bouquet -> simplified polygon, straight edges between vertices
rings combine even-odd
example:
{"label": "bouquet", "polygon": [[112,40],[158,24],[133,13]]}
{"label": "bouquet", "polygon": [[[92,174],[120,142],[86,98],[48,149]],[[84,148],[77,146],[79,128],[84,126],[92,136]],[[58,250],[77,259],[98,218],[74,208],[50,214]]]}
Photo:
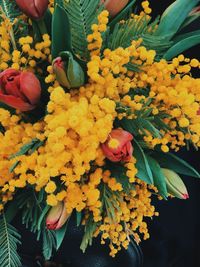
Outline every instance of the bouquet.
{"label": "bouquet", "polygon": [[149,239],[148,226],[145,220],[159,215],[152,203],[154,197],[164,201],[173,197],[187,199],[189,195],[180,175],[200,178],[199,173],[176,154],[181,148],[200,147],[200,79],[192,78],[191,69],[200,69],[200,62],[196,59],[187,58],[181,53],[200,42],[199,31],[187,32],[187,26],[199,17],[199,0],[177,0],[166,10],[162,16],[154,19],[150,16],[152,11],[148,0],[139,4],[134,0],[106,0],[49,0],[0,0],[0,152],[0,267],[20,267],[20,258],[16,250],[20,243],[20,234],[12,224],[14,217],[19,213],[23,224],[43,242],[43,254],[46,259],[50,259],[55,250],[59,249],[67,230],[67,223],[74,213],[76,217],[77,227],[83,225],[84,231],[80,248],[84,253],[88,245],[92,245],[93,238],[100,236],[102,245],[107,244],[110,248],[110,254],[113,258],[122,248],[127,248],[132,239],[139,243],[141,239]]}

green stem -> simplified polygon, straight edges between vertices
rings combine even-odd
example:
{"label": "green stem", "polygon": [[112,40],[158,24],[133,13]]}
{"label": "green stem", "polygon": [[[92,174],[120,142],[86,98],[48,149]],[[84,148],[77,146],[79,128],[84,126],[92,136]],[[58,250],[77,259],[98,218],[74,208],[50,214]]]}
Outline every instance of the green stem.
{"label": "green stem", "polygon": [[43,35],[48,33],[46,25],[43,18],[39,20],[32,20],[32,24],[34,33],[34,38],[36,42],[39,42],[43,40],[42,35],[43,37]]}
{"label": "green stem", "polygon": [[43,18],[41,19],[36,21],[38,27],[41,35],[42,37],[45,33],[46,35],[48,31],[47,32],[47,28]]}

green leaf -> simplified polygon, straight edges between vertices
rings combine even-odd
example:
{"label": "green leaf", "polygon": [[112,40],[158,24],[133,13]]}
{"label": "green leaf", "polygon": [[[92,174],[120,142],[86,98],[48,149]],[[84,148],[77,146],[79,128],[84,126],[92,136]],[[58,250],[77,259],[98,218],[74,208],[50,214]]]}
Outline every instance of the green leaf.
{"label": "green leaf", "polygon": [[110,171],[111,173],[111,177],[114,177],[118,183],[120,183],[122,186],[124,191],[128,193],[130,190],[134,190],[135,189],[133,184],[130,184],[129,180],[126,174],[127,170],[127,168],[125,166],[108,161],[106,163],[106,169]]}
{"label": "green leaf", "polygon": [[166,36],[170,40],[177,32],[181,26],[184,22],[190,12],[199,2],[199,0],[177,0],[167,8],[163,14],[161,18],[160,23],[156,32],[156,35],[162,36]]}
{"label": "green leaf", "polygon": [[136,0],[130,0],[126,7],[119,13],[113,18],[109,24],[110,27],[112,28],[114,26],[123,19],[124,19],[129,12],[132,11],[133,5],[135,4]]}
{"label": "green leaf", "polygon": [[49,260],[52,256],[53,252],[56,248],[56,237],[55,232],[47,229],[44,229],[43,232],[43,253],[45,260]]}
{"label": "green leaf", "polygon": [[129,119],[124,118],[121,120],[116,120],[115,122],[120,128],[120,126],[125,130],[131,133],[135,136],[139,135],[138,134],[138,125],[134,123],[134,121],[133,120],[129,120]]}
{"label": "green leaf", "polygon": [[153,152],[152,156],[160,163],[161,167],[170,169],[180,174],[186,175],[192,177],[200,178],[200,175],[192,166],[182,159],[171,153],[169,153],[155,152],[157,151]]}
{"label": "green leaf", "polygon": [[165,199],[167,199],[168,195],[165,179],[165,177],[160,166],[156,160],[149,156],[147,156],[148,161],[150,165],[150,167],[152,171],[153,176],[154,184],[157,188],[161,196]]}
{"label": "green leaf", "polygon": [[[71,42],[71,29],[69,21],[67,12],[59,5],[57,3],[55,6],[55,10],[53,14],[52,23],[52,59],[56,59],[54,58],[58,57],[59,53],[63,51],[72,51]],[[64,33],[63,31],[64,29]]]}
{"label": "green leaf", "polygon": [[[62,5],[66,11],[68,15],[70,25],[71,29],[72,46],[74,53],[83,59],[86,60],[90,59],[89,58],[89,52],[87,48],[88,43],[87,40],[87,36],[92,32],[91,28],[92,24],[96,23],[97,21],[97,17],[100,12],[103,8],[99,4],[99,0],[75,0],[71,1],[63,1]],[[62,35],[63,33],[60,29],[64,29],[63,24],[59,30]]]}
{"label": "green leaf", "polygon": [[171,60],[171,59],[185,51],[190,48],[196,45],[200,44],[200,34],[193,35],[191,34],[190,36],[178,42],[174,45],[167,51],[163,57],[167,60]]}
{"label": "green leaf", "polygon": [[97,223],[94,222],[91,216],[90,216],[88,220],[87,219],[86,224],[84,230],[84,234],[81,244],[80,248],[83,252],[84,254],[89,244],[90,246],[92,245],[92,241],[94,233],[97,227]]}
{"label": "green leaf", "polygon": [[16,161],[16,162],[12,164],[13,165],[9,168],[9,172],[12,173],[18,165],[20,162],[21,161]]}
{"label": "green leaf", "polygon": [[77,227],[81,225],[82,217],[82,213],[77,211],[76,210],[76,215]]}
{"label": "green leaf", "polygon": [[35,152],[38,148],[44,144],[44,141],[42,141],[36,138],[35,138],[31,140],[32,141],[22,146],[20,150],[16,153],[10,156],[9,159],[14,159],[16,157],[24,155],[28,153],[29,151],[29,155]]}
{"label": "green leaf", "polygon": [[145,132],[145,130],[149,131],[152,135],[153,137],[157,138],[161,138],[161,136],[160,132],[149,120],[141,118],[139,118],[137,119],[139,127],[140,130],[144,130]]}
{"label": "green leaf", "polygon": [[39,217],[38,221],[38,225],[37,228],[39,232],[41,230],[43,225],[44,219],[50,209],[50,206],[46,206],[43,210]]}
{"label": "green leaf", "polygon": [[21,265],[20,258],[17,252],[17,246],[21,243],[20,241],[21,237],[15,228],[8,223],[5,214],[2,214],[0,221],[0,266],[3,267],[20,267]]}
{"label": "green leaf", "polygon": [[10,21],[13,22],[15,19],[16,18],[22,14],[19,8],[16,3],[16,1],[12,0],[0,0],[0,13],[2,13],[3,12]]}
{"label": "green leaf", "polygon": [[137,141],[134,138],[134,148],[133,155],[136,159],[136,167],[138,170],[137,177],[142,180],[149,184],[153,184],[154,183],[153,179],[153,175],[147,158],[143,150]]}
{"label": "green leaf", "polygon": [[8,203],[5,210],[5,215],[7,223],[11,223],[14,218],[18,212],[19,211],[18,207],[19,209],[17,201],[12,201]]}
{"label": "green leaf", "polygon": [[69,223],[65,223],[63,227],[60,229],[55,231],[56,243],[56,249],[58,250],[60,247],[64,239],[66,232],[68,224]]}

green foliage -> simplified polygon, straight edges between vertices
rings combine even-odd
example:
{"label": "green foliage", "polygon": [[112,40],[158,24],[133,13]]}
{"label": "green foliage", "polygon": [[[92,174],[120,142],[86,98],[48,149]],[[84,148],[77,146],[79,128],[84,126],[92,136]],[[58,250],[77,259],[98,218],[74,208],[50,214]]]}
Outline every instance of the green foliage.
{"label": "green foliage", "polygon": [[119,203],[121,202],[121,198],[120,194],[116,191],[112,191],[106,184],[102,184],[101,187],[101,194],[102,210],[105,214],[105,216],[109,216],[108,217],[114,224],[116,221],[116,217],[115,210],[120,211],[120,207]]}
{"label": "green foliage", "polygon": [[117,164],[110,161],[107,161],[106,165],[106,169],[110,171],[111,173],[111,177],[113,177],[117,180],[116,181],[122,185],[124,192],[128,193],[131,191],[129,190],[134,190],[134,185],[130,183],[128,178],[126,174],[127,170],[127,169],[124,165],[120,165],[118,162]]}
{"label": "green foliage", "polygon": [[156,33],[157,36],[163,36],[169,39],[171,39],[178,31],[181,26],[184,22],[190,12],[200,1],[198,0],[189,0],[191,1],[185,0],[176,0],[173,4],[169,6],[163,14],[157,30]]}
{"label": "green foliage", "polygon": [[176,43],[171,47],[167,51],[164,55],[163,57],[167,60],[171,60],[171,59],[185,51],[190,48],[196,45],[200,44],[200,33],[189,33],[191,34],[187,37],[181,40]]}
{"label": "green foliage", "polygon": [[9,159],[14,159],[16,157],[24,155],[28,153],[30,155],[35,152],[38,148],[44,144],[44,141],[42,141],[36,138],[35,138],[31,140],[32,141],[22,146],[20,150],[16,153],[12,155],[11,155]]}
{"label": "green foliage", "polygon": [[20,267],[21,265],[20,258],[17,252],[17,247],[20,243],[20,236],[16,229],[7,222],[6,217],[4,214],[1,216],[0,223],[0,266],[3,267]]}
{"label": "green foliage", "polygon": [[[13,159],[19,156],[26,155],[26,154],[30,155],[35,152],[38,148],[44,144],[44,141],[42,141],[36,138],[35,138],[33,139],[32,140],[32,141],[28,143],[21,147],[21,149],[16,153],[12,155],[11,155],[9,159]],[[12,173],[15,169],[20,163],[20,162],[18,159],[17,161],[13,163],[9,169],[9,172]]]}
{"label": "green foliage", "polygon": [[[161,138],[161,134],[160,131],[161,129],[166,131],[170,129],[168,125],[164,123],[163,119],[169,117],[169,115],[161,112],[156,115],[151,114],[153,110],[149,105],[151,104],[152,100],[153,99],[149,98],[146,103],[142,103],[143,106],[141,110],[133,112],[136,116],[136,118],[131,120],[126,118],[124,118],[121,120],[116,120],[115,124],[116,124],[117,127],[121,127],[126,130],[130,132],[135,136],[137,136],[141,137],[141,135],[147,135],[147,132],[151,133],[152,136],[156,138]],[[118,103],[117,107],[116,109],[118,113],[121,113],[126,112],[127,115],[131,115],[132,112],[129,108]]]}
{"label": "green foliage", "polygon": [[166,153],[153,151],[152,156],[154,158],[160,163],[161,167],[170,169],[177,173],[185,175],[192,177],[200,178],[200,174],[189,164],[182,159],[181,159],[177,156],[171,153]]}
{"label": "green foliage", "polygon": [[17,199],[16,197],[16,200],[19,204],[19,209],[23,210],[22,211],[22,223],[34,233],[37,233],[37,239],[39,240],[40,237],[44,227],[43,228],[38,226],[39,221],[40,222],[40,226],[44,226],[45,225],[44,220],[44,215],[42,219],[42,221],[40,218],[44,211],[45,210],[44,205],[44,199],[45,195],[43,190],[37,193],[32,189],[30,189],[25,192],[21,193]]}
{"label": "green foliage", "polygon": [[138,142],[134,138],[134,148],[133,155],[136,159],[136,167],[138,170],[137,177],[142,180],[146,182],[148,184],[154,184],[153,176],[149,161],[144,151]]}
{"label": "green foliage", "polygon": [[151,157],[147,155],[146,156],[150,165],[151,170],[153,175],[154,184],[157,188],[161,196],[165,199],[167,199],[168,195],[168,193],[166,185],[165,177],[160,166],[156,160]]}
{"label": "green foliage", "polygon": [[63,227],[62,228],[55,231],[56,245],[56,246],[57,251],[60,247],[64,239],[67,229],[68,223],[65,223]]}
{"label": "green foliage", "polygon": [[80,212],[76,211],[76,215],[77,227],[81,225],[82,217],[82,212]]}
{"label": "green foliage", "polygon": [[12,42],[13,49],[17,49],[17,39],[28,34],[28,26],[22,19],[18,18],[22,13],[14,0],[0,0],[0,22],[1,20],[1,14],[3,14],[5,16],[12,22],[17,18],[17,19],[13,26],[10,30],[11,44]]}
{"label": "green foliage", "polygon": [[84,254],[89,244],[91,247],[92,243],[93,237],[95,231],[97,227],[97,223],[94,222],[92,218],[92,216],[90,216],[88,220],[86,222],[84,230],[84,234],[81,244],[80,248],[83,252]]}
{"label": "green foliage", "polygon": [[99,13],[102,9],[102,7],[99,7],[99,0],[76,0],[70,1],[64,0],[62,1],[63,6],[67,12],[69,19],[71,29],[72,39],[72,47],[75,53],[79,55],[82,59],[89,59],[89,53],[87,47],[87,37],[91,32],[91,25],[97,22],[97,17]]}
{"label": "green foliage", "polygon": [[55,232],[47,229],[43,229],[43,255],[45,259],[45,260],[49,260],[51,257],[55,248],[56,248],[56,239]]}
{"label": "green foliage", "polygon": [[[127,20],[123,23],[117,23],[114,28],[112,32],[108,38],[108,42],[107,46],[111,49],[115,49],[119,47],[123,47],[125,48],[131,45],[132,40],[137,40],[140,38],[144,39],[143,40],[143,45],[148,49],[153,49],[157,52],[157,56],[160,57],[165,53],[167,49],[169,49],[171,42],[167,40],[163,37],[157,36],[155,36],[155,28],[158,22],[158,18],[154,22],[150,23],[151,19],[146,16],[144,16],[140,18],[131,18]],[[127,65],[128,69],[134,71],[138,71],[140,66],[135,65],[131,63]]]}
{"label": "green foliage", "polygon": [[[52,49],[51,54],[52,52],[52,58],[54,59],[59,56],[59,53],[63,51],[72,51],[71,40],[71,30],[70,26],[67,12],[59,5],[57,3],[55,6],[54,14],[53,12],[52,27]],[[61,29],[64,29],[66,32],[61,31]]]}
{"label": "green foliage", "polygon": [[0,12],[3,12],[10,21],[13,22],[15,18],[21,15],[22,14],[17,5],[15,1],[13,0],[0,0]]}

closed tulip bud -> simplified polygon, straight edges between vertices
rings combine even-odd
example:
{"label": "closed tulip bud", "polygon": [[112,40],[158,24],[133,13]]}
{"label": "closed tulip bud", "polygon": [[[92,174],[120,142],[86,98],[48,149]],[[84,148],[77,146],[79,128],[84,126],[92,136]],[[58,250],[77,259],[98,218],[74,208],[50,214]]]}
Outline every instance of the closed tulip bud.
{"label": "closed tulip bud", "polygon": [[33,19],[37,20],[41,19],[44,15],[44,14],[48,7],[49,1],[47,0],[16,0],[16,2],[19,7],[23,12],[25,14],[29,17]]}
{"label": "closed tulip bud", "polygon": [[46,225],[49,230],[57,230],[61,228],[66,222],[68,219],[70,215],[71,214],[68,214],[63,202],[59,202],[56,207],[52,207],[47,216],[46,221]]}
{"label": "closed tulip bud", "polygon": [[105,8],[109,11],[111,17],[114,17],[115,16],[128,4],[129,0],[101,0],[101,3],[104,4]]}
{"label": "closed tulip bud", "polygon": [[83,71],[81,67],[78,62],[74,60],[73,55],[69,52],[62,52],[59,57],[56,58],[53,62],[53,70],[56,76],[57,81],[63,86],[69,89],[74,88],[76,88],[82,86],[85,82],[85,76]]}
{"label": "closed tulip bud", "polygon": [[166,179],[166,183],[168,192],[169,193],[174,196],[180,199],[188,199],[189,197],[186,187],[182,180],[179,176],[178,174],[171,170],[163,168],[162,170],[164,175]]}

